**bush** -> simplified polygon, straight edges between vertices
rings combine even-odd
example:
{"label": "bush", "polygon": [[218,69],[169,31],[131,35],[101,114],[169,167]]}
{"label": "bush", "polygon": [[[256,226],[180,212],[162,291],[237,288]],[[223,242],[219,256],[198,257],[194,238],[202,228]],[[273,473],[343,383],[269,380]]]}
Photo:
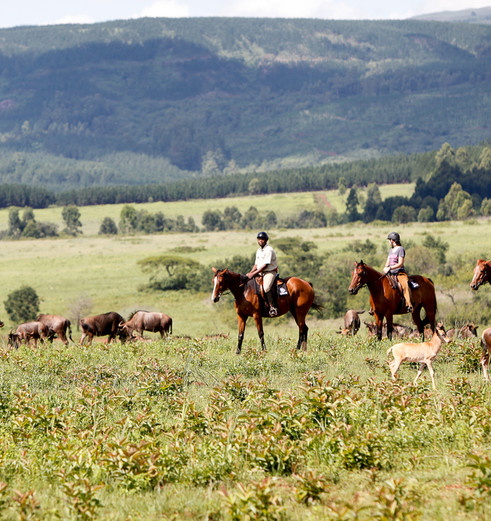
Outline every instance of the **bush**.
{"label": "bush", "polygon": [[5,309],[11,320],[15,323],[21,323],[33,320],[35,319],[39,312],[39,298],[34,289],[28,286],[24,286],[19,289],[14,291],[9,294],[4,302]]}

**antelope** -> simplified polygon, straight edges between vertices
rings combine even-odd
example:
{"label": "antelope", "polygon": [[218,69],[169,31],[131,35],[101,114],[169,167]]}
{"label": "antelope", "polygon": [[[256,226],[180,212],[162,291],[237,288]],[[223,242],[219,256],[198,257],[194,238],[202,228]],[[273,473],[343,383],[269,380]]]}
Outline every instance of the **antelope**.
{"label": "antelope", "polygon": [[484,378],[489,381],[488,371],[487,370],[489,363],[491,355],[491,327],[483,331],[481,341],[482,348],[482,352],[480,362],[482,366],[483,370]]}
{"label": "antelope", "polygon": [[387,355],[392,351],[394,358],[389,364],[393,379],[403,361],[416,362],[420,363],[418,372],[414,382],[415,383],[421,375],[425,365],[427,366],[431,376],[433,388],[436,390],[433,367],[432,369],[432,362],[435,358],[440,350],[443,342],[448,343],[451,341],[447,336],[442,323],[438,323],[436,327],[433,335],[430,341],[418,343],[400,343],[390,347],[387,351]]}

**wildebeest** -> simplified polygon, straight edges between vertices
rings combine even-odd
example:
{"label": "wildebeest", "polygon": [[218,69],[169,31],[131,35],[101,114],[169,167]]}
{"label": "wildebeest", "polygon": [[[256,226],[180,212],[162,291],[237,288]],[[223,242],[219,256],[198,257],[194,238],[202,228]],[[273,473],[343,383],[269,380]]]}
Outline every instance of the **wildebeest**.
{"label": "wildebeest", "polygon": [[140,310],[132,313],[126,322],[122,321],[118,326],[131,338],[135,338],[134,332],[137,331],[142,339],[143,337],[143,331],[155,332],[159,332],[162,338],[172,333],[172,318],[163,313],[155,312],[149,312]]}
{"label": "wildebeest", "polygon": [[58,315],[41,314],[36,317],[36,321],[41,322],[47,326],[49,330],[49,340],[51,340],[57,335],[60,340],[66,345],[68,345],[67,332],[68,330],[68,338],[73,342],[72,336],[71,325],[70,320]]}
{"label": "wildebeest", "polygon": [[360,328],[361,323],[359,316],[360,314],[364,313],[364,310],[357,311],[353,310],[348,310],[344,317],[344,329],[348,332],[346,333],[353,336],[357,333]]}
{"label": "wildebeest", "polygon": [[33,321],[18,325],[15,331],[13,329],[9,332],[8,341],[8,346],[18,348],[20,344],[24,341],[27,346],[32,338],[34,341],[34,347],[37,348],[37,340],[40,339],[44,342],[49,335],[49,328],[44,324],[37,321]]}
{"label": "wildebeest", "polygon": [[450,338],[456,337],[457,338],[472,338],[477,337],[477,332],[478,326],[472,323],[468,323],[458,329],[456,328],[449,329],[447,332],[447,336]]}
{"label": "wildebeest", "polygon": [[[400,338],[416,336],[422,336],[411,327],[395,323],[393,325],[393,336],[396,338]],[[369,322],[364,322],[367,327],[368,331],[368,337],[377,336],[377,326],[375,322],[367,323]],[[387,326],[384,322],[382,329],[382,336],[387,335]]]}
{"label": "wildebeest", "polygon": [[109,343],[118,336],[122,342],[126,339],[126,335],[119,325],[124,320],[122,316],[116,312],[109,312],[84,318],[79,321],[82,331],[82,335],[80,339],[80,345],[83,345],[85,338],[88,338],[88,342],[90,345],[94,336],[108,336],[106,343]]}

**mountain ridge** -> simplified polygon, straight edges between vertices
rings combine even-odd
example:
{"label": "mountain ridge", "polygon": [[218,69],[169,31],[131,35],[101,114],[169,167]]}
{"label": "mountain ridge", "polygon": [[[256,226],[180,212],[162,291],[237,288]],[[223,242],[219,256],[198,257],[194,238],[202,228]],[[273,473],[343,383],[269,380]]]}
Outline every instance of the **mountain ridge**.
{"label": "mountain ridge", "polygon": [[[144,19],[93,24],[0,29],[0,149],[5,159],[0,159],[0,182],[32,170],[41,182],[75,187],[96,184],[127,184],[131,173],[115,165],[145,157],[135,168],[135,180],[140,174],[146,182],[254,170],[271,170],[339,160],[435,150],[448,140],[455,147],[489,140],[491,28],[485,25],[414,21],[339,21],[272,19]],[[49,178],[50,165],[59,158],[70,162],[55,170],[57,178]],[[21,154],[26,166],[19,165],[15,154]]]}

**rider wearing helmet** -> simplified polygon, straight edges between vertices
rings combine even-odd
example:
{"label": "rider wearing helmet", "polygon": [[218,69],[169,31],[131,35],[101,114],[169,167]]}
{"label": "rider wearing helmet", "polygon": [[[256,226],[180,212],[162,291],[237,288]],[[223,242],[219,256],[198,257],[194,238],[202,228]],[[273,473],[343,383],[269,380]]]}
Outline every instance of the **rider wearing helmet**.
{"label": "rider wearing helmet", "polygon": [[391,248],[390,248],[387,260],[383,270],[385,274],[389,273],[396,276],[401,285],[407,306],[409,312],[413,313],[413,307],[411,297],[411,293],[408,282],[408,277],[404,267],[405,251],[400,242],[400,235],[396,232],[392,232],[388,234],[387,238],[390,242]]}
{"label": "rider wearing helmet", "polygon": [[269,305],[269,315],[272,317],[278,315],[277,302],[277,294],[273,285],[278,272],[278,267],[276,254],[273,248],[267,244],[269,238],[266,232],[262,231],[257,234],[257,240],[259,247],[256,253],[255,264],[247,276],[250,279],[259,274],[263,276],[263,285],[266,299]]}

